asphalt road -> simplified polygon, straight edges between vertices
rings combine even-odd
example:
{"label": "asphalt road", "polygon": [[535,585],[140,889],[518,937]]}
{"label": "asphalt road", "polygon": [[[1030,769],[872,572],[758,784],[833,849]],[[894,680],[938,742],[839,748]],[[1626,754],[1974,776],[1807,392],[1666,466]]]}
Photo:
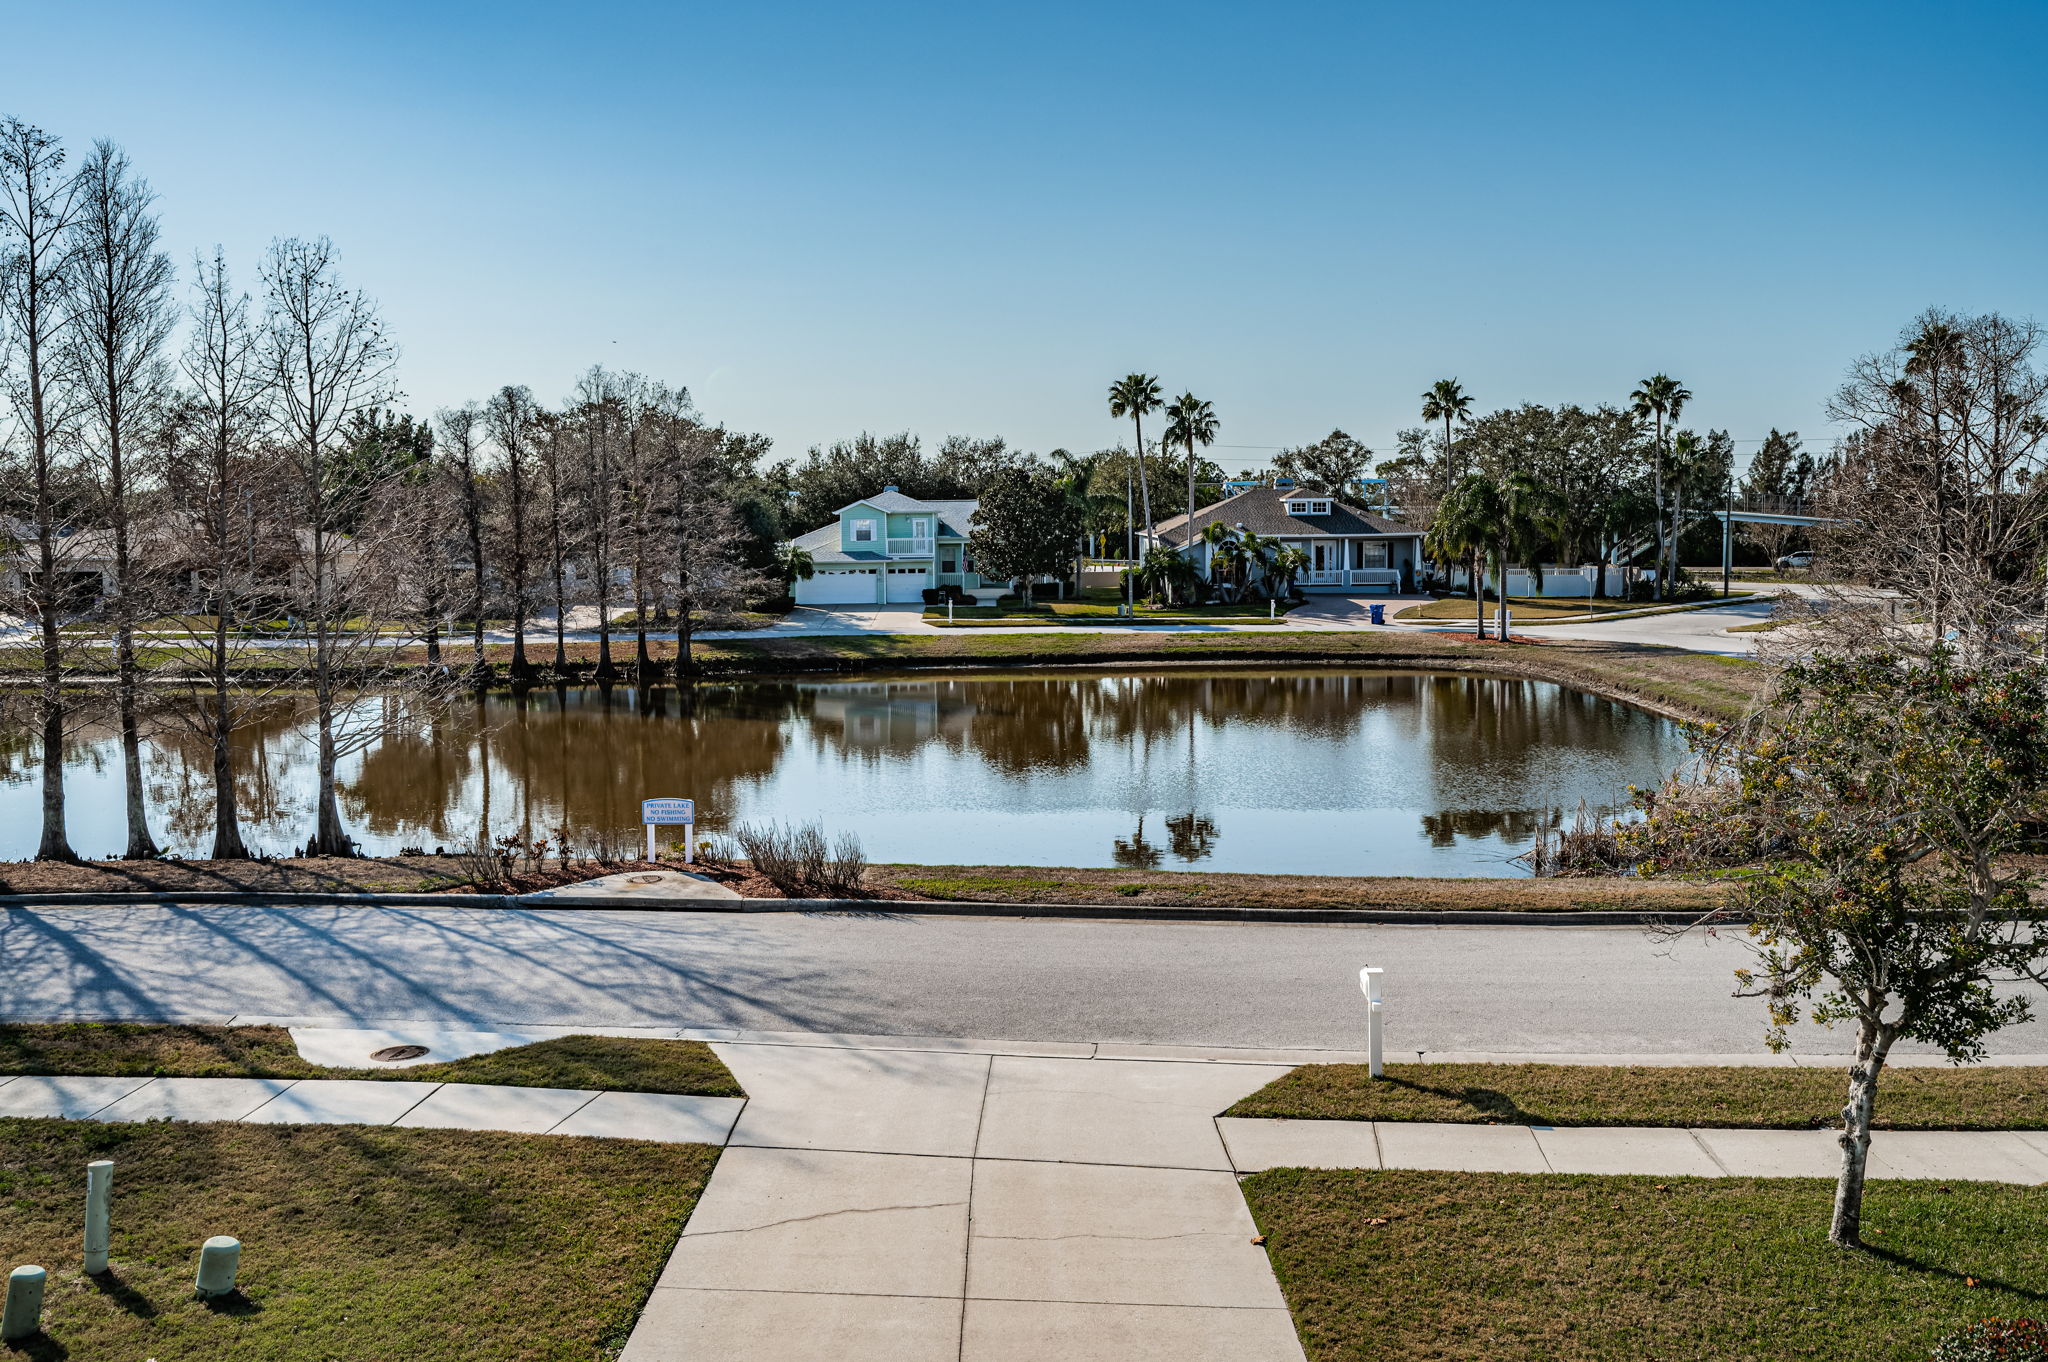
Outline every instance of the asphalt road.
{"label": "asphalt road", "polygon": [[[1737,1053],[1761,1051],[1762,1003],[1731,997],[1731,971],[1746,957],[1740,941],[1725,937],[1658,945],[1637,929],[1259,925],[762,914],[716,915],[390,908],[166,906],[0,910],[0,1016],[23,1019],[262,1015],[465,1024],[640,1024],[984,1038],[1346,1048],[1360,1044],[1359,965],[1385,966],[1389,1052]],[[2001,1032],[1995,1053],[2048,1054],[2048,1021]],[[1850,1038],[1810,1030],[1797,1039],[1801,1051],[1842,1054]]]}

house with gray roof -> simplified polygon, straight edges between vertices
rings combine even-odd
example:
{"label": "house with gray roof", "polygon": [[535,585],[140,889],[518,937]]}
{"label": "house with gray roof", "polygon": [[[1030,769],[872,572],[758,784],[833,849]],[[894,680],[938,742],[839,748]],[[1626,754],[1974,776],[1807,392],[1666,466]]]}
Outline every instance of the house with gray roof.
{"label": "house with gray roof", "polygon": [[1205,575],[1210,575],[1217,542],[1207,531],[1219,524],[1227,536],[1248,532],[1263,540],[1301,549],[1309,561],[1296,582],[1305,593],[1411,592],[1423,567],[1421,548],[1424,531],[1388,520],[1342,498],[1281,483],[1249,487],[1195,512],[1191,526],[1185,514],[1160,522],[1154,529],[1159,542],[1194,558]]}
{"label": "house with gray roof", "polygon": [[923,500],[904,495],[894,486],[837,510],[835,520],[792,541],[812,557],[813,577],[795,582],[794,597],[799,605],[872,605],[922,602],[927,589],[957,588],[962,595],[992,602],[1010,589],[1009,582],[984,581],[974,570],[966,544],[978,506],[977,500]]}

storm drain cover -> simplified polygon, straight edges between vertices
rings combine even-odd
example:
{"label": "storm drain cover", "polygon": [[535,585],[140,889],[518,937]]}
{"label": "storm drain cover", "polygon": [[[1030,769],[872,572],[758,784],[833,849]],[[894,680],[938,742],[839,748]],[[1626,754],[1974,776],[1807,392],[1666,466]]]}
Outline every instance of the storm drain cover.
{"label": "storm drain cover", "polygon": [[631,876],[628,883],[639,884],[652,884],[662,882],[663,876],[657,873],[644,873]]}
{"label": "storm drain cover", "polygon": [[371,1053],[369,1059],[381,1062],[397,1062],[421,1058],[429,1053],[428,1047],[414,1044],[402,1044],[383,1048]]}

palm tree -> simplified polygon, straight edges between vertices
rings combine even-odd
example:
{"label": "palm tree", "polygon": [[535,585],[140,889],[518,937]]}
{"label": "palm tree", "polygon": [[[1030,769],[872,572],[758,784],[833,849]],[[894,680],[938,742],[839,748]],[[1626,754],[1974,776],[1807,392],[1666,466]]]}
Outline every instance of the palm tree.
{"label": "palm tree", "polygon": [[1206,446],[1214,443],[1219,429],[1219,422],[1211,402],[1197,399],[1192,393],[1184,393],[1165,409],[1169,423],[1165,438],[1166,445],[1182,444],[1187,450],[1187,477],[1186,526],[1192,530],[1196,491],[1196,445]]}
{"label": "palm tree", "polygon": [[1471,567],[1473,595],[1475,602],[1475,637],[1487,637],[1483,580],[1478,561],[1497,538],[1498,527],[1505,521],[1498,485],[1482,474],[1471,474],[1460,480],[1441,501],[1425,535],[1424,552],[1435,561],[1448,564],[1464,558]]}
{"label": "palm tree", "polygon": [[1445,493],[1449,495],[1454,483],[1452,453],[1452,422],[1467,423],[1472,400],[1463,390],[1459,379],[1451,378],[1436,381],[1422,396],[1421,416],[1424,421],[1442,421],[1444,426]]}
{"label": "palm tree", "polygon": [[1277,586],[1271,594],[1276,599],[1282,596],[1292,596],[1298,574],[1309,565],[1310,557],[1303,549],[1293,546],[1281,546],[1274,555],[1272,562],[1272,572]]}
{"label": "palm tree", "polygon": [[1191,560],[1175,549],[1165,546],[1155,546],[1146,553],[1134,572],[1134,584],[1157,603],[1169,603],[1182,587],[1191,587],[1199,581],[1199,572]]}
{"label": "palm tree", "polygon": [[1142,417],[1160,409],[1161,393],[1156,377],[1133,373],[1110,385],[1108,396],[1109,410],[1114,419],[1128,415],[1133,419],[1140,500],[1145,526],[1145,537],[1149,538],[1154,523],[1149,498],[1145,461],[1145,449],[1142,434]]}
{"label": "palm tree", "polygon": [[1209,547],[1207,562],[1209,573],[1209,586],[1213,591],[1221,585],[1219,576],[1227,576],[1228,563],[1224,561],[1224,551],[1230,547],[1232,538],[1230,528],[1220,520],[1213,520],[1201,531],[1201,538]]}
{"label": "palm tree", "polygon": [[[1942,380],[1944,370],[1955,370],[1963,363],[1963,336],[1958,329],[1944,322],[1929,320],[1908,345],[1907,375],[1928,378],[1930,388],[1926,408],[1930,419],[1937,544],[1931,595],[1931,615],[1935,639],[1942,639],[1946,632],[1946,613],[1940,577],[1948,556],[1948,541],[1945,450],[1941,421],[1943,407]],[[1896,386],[1910,407],[1919,407],[1918,394],[1911,384],[1902,382]]]}
{"label": "palm tree", "polygon": [[[1655,444],[1655,484],[1657,552],[1656,597],[1661,601],[1666,595],[1664,492],[1664,434],[1667,421],[1675,423],[1691,394],[1676,380],[1661,372],[1640,382],[1632,396],[1632,408],[1637,417],[1653,417],[1656,425]],[[1671,555],[1675,561],[1676,553],[1674,544]]]}
{"label": "palm tree", "polygon": [[774,565],[785,585],[785,594],[793,596],[794,583],[801,580],[807,581],[812,579],[815,573],[814,560],[810,553],[793,542],[788,542],[779,546],[774,553]]}

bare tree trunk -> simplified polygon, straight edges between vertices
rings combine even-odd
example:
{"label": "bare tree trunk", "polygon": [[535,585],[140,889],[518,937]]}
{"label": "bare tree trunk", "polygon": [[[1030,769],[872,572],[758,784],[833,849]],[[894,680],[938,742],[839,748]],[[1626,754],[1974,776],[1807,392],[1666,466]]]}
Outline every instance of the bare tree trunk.
{"label": "bare tree trunk", "polygon": [[1830,1242],[1846,1247],[1861,1247],[1861,1216],[1873,1114],[1879,1078],[1895,1036],[1891,1028],[1866,1019],[1860,1027],[1856,1057],[1849,1071],[1848,1097],[1843,1110],[1843,1126],[1837,1141],[1842,1153],[1829,1234]]}
{"label": "bare tree trunk", "polygon": [[217,607],[213,634],[211,678],[213,690],[213,707],[209,725],[214,793],[214,835],[210,858],[218,860],[247,859],[249,854],[239,830],[238,804],[232,769],[233,700],[230,690],[226,617]]}

